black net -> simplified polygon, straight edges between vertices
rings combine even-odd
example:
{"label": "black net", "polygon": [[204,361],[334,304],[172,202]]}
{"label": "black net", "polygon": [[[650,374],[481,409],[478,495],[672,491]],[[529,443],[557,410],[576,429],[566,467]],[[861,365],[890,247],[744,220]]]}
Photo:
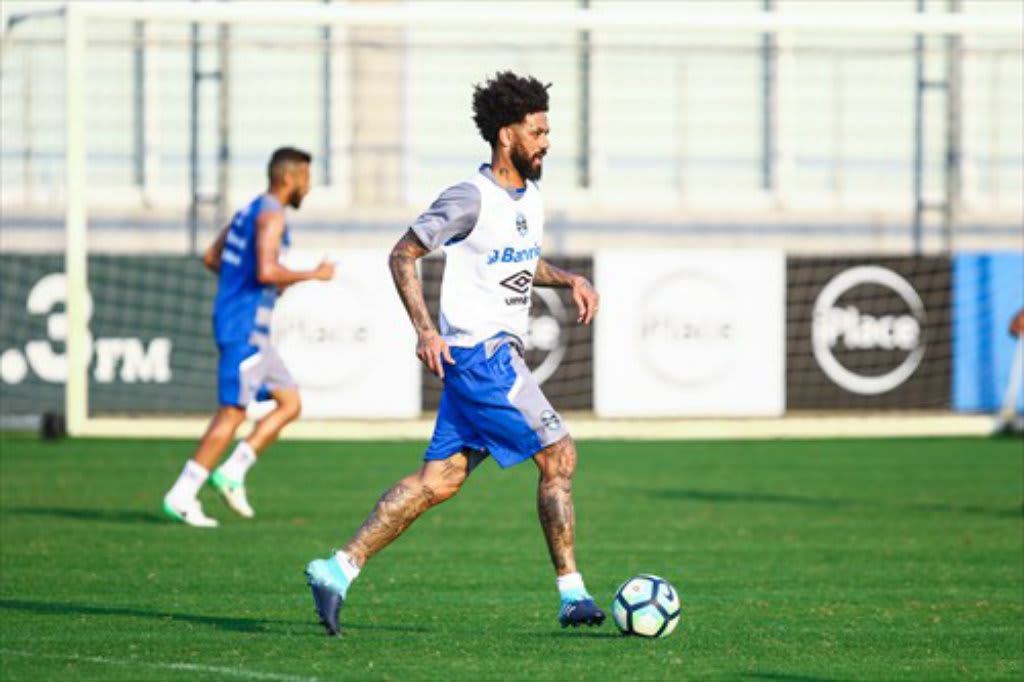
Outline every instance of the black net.
{"label": "black net", "polygon": [[788,409],[915,408],[944,408],[949,406],[952,355],[951,332],[951,264],[947,258],[894,258],[872,259],[790,257],[787,268],[787,405]]}

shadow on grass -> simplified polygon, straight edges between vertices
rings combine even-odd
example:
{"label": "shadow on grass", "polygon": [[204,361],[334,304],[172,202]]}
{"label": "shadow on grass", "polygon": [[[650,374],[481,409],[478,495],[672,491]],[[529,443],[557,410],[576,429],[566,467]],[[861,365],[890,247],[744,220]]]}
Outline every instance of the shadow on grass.
{"label": "shadow on grass", "polygon": [[826,678],[814,676],[807,676],[766,672],[750,672],[743,674],[742,679],[747,680],[756,680],[786,682],[840,682],[833,678]]}
{"label": "shadow on grass", "polygon": [[[0,600],[0,610],[18,611],[46,615],[77,616],[121,616],[150,618],[165,621],[179,621],[209,626],[228,631],[253,633],[270,632],[268,626],[279,625],[301,626],[308,625],[322,632],[321,627],[314,619],[304,620],[288,620],[257,618],[243,618],[180,613],[124,607],[109,607],[61,602],[50,602],[19,600]],[[412,626],[394,626],[352,623],[342,623],[344,628],[356,630],[407,632],[429,632],[427,628]]]}
{"label": "shadow on grass", "polygon": [[180,621],[211,626],[224,630],[240,632],[267,632],[266,626],[272,624],[298,624],[297,621],[211,616],[123,607],[108,607],[61,602],[50,602],[19,600],[0,600],[0,610],[19,611],[45,615],[78,616],[121,616],[149,618],[166,621]]}
{"label": "shadow on grass", "polygon": [[941,503],[889,503],[879,500],[864,500],[844,498],[827,498],[757,492],[684,489],[661,489],[649,491],[652,497],[703,502],[710,502],[799,505],[830,509],[865,508],[876,508],[883,507],[891,510],[908,511],[938,512],[986,516],[996,518],[1018,519],[1024,516],[1024,506],[998,508],[975,505],[960,505]]}
{"label": "shadow on grass", "polygon": [[609,639],[622,640],[625,636],[616,630],[598,630],[561,629],[553,631],[541,632],[533,631],[520,633],[523,637],[530,638],[555,639],[560,638],[570,639],[577,638],[602,639]]}
{"label": "shadow on grass", "polygon": [[172,525],[170,519],[160,513],[138,510],[109,509],[40,508],[23,507],[0,510],[0,514],[5,516],[11,515],[37,516],[89,522],[110,522],[130,524],[163,524]]}
{"label": "shadow on grass", "polygon": [[[428,628],[420,626],[397,626],[344,622],[340,623],[343,632],[347,630],[384,631],[411,633],[428,633],[433,631]],[[316,623],[318,630],[322,633],[324,631],[319,623]]]}

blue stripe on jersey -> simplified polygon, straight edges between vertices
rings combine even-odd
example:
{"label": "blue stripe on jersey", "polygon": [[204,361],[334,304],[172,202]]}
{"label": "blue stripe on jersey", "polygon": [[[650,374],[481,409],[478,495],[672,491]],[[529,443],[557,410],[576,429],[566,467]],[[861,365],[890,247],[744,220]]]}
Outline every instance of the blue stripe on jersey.
{"label": "blue stripe on jersey", "polygon": [[[261,285],[257,275],[258,260],[256,250],[256,220],[262,212],[270,210],[277,211],[283,210],[280,202],[272,196],[264,194],[256,198],[245,208],[236,213],[232,220],[222,253],[217,295],[214,302],[213,319],[215,340],[220,344],[246,342],[254,331],[265,334],[269,333],[269,320],[277,295],[277,287]],[[290,235],[287,224],[282,237],[282,250],[290,245]]]}

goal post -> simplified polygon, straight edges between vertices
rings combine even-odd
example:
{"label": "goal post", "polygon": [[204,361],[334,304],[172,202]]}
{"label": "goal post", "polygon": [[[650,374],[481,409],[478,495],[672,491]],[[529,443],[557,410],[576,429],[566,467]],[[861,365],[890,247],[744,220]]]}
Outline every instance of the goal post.
{"label": "goal post", "polygon": [[88,299],[87,268],[88,249],[86,192],[85,87],[84,71],[86,58],[86,23],[88,15],[81,10],[89,5],[68,3],[65,12],[66,171],[65,271],[67,279],[67,373],[65,403],[67,427],[71,435],[88,434],[88,366],[91,353],[87,314]]}

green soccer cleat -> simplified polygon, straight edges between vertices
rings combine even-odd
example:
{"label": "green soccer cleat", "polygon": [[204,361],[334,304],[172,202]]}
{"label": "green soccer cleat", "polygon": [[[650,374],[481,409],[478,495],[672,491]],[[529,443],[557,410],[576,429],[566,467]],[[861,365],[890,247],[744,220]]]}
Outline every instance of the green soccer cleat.
{"label": "green soccer cleat", "polygon": [[194,498],[186,502],[180,502],[165,496],[163,503],[163,512],[170,518],[190,526],[202,528],[216,528],[219,524],[216,519],[206,516],[199,501]]}
{"label": "green soccer cleat", "polygon": [[218,493],[228,507],[244,518],[253,518],[255,514],[247,499],[244,483],[229,479],[218,469],[211,474],[209,480],[210,484]]}

